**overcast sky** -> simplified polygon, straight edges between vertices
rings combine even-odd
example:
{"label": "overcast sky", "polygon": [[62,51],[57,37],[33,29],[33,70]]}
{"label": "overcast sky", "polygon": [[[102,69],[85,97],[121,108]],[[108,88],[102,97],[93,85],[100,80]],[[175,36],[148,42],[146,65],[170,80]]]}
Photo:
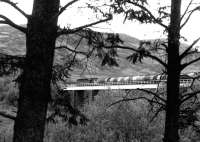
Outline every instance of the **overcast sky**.
{"label": "overcast sky", "polygon": [[[161,27],[154,25],[142,25],[137,22],[131,22],[129,21],[123,24],[123,17],[122,15],[120,16],[115,16],[113,20],[111,22],[102,24],[95,26],[97,31],[98,30],[102,31],[115,32],[124,33],[135,37],[141,39],[152,39],[156,38],[163,37],[163,30]],[[59,20],[59,24],[63,26],[71,25],[73,27],[79,26],[83,24],[85,24],[89,22],[94,21],[95,18],[93,14],[92,16],[92,11],[84,10],[77,10],[77,8],[73,7],[72,7],[65,12]],[[188,40],[190,42],[194,40],[199,37],[200,37],[200,11],[195,14],[192,17],[190,21],[187,25],[182,31],[182,35],[186,37]],[[17,12],[5,4],[0,3],[0,14],[3,14],[12,19],[18,24],[26,24],[26,19]],[[16,0],[14,1],[18,2],[18,6],[20,7],[29,14],[31,14],[33,2],[33,0]],[[183,0],[184,4],[183,8],[190,0]],[[67,3],[68,0],[61,0],[61,4]],[[152,2],[160,1],[158,0],[153,0]],[[159,0],[162,2],[166,2],[167,1]],[[154,7],[154,4],[152,4],[151,7]],[[80,0],[83,1],[85,0]]]}

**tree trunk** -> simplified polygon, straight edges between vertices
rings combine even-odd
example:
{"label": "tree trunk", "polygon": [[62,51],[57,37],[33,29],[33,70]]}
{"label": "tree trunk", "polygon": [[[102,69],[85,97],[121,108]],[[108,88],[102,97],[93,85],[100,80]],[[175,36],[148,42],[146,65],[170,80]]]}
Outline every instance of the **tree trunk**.
{"label": "tree trunk", "polygon": [[168,37],[168,50],[167,48],[168,56],[168,66],[167,71],[168,75],[167,82],[167,96],[166,111],[165,130],[164,138],[164,142],[178,142],[179,140],[179,133],[178,135],[179,126],[178,122],[179,118],[179,103],[180,99],[179,94],[179,89],[180,69],[179,52],[179,48],[180,42],[179,44],[180,32],[180,14],[181,0],[171,0],[171,13],[169,30]]}
{"label": "tree trunk", "polygon": [[34,0],[33,11],[31,17],[29,18],[27,27],[28,31],[26,35],[26,59],[22,74],[21,79],[19,90],[20,90],[19,94],[18,109],[17,116],[14,127],[14,133],[13,142],[42,142],[43,140],[45,124],[47,108],[48,102],[50,98],[50,85],[52,73],[52,69],[54,54],[54,50],[56,38],[57,26],[57,18],[52,19],[53,16],[55,16],[59,9],[59,0]]}

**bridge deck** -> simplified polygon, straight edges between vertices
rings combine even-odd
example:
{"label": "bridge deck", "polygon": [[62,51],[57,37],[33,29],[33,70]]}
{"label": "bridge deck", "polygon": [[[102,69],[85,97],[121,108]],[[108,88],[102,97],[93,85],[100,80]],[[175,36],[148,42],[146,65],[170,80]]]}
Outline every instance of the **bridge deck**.
{"label": "bridge deck", "polygon": [[97,86],[70,86],[63,89],[64,90],[109,90],[122,89],[120,90],[127,89],[136,89],[141,88],[139,89],[150,88],[148,89],[152,88],[156,88],[159,86],[156,84],[138,84],[136,85],[103,85],[99,86],[101,85]]}

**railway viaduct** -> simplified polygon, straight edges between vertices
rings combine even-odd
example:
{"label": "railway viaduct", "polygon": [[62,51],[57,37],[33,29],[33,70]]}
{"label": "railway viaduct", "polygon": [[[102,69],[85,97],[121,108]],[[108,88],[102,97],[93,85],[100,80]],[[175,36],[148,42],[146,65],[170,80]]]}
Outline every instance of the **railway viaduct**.
{"label": "railway viaduct", "polygon": [[[166,87],[166,74],[165,76],[161,75],[149,75],[147,76],[140,76],[122,77],[118,77],[116,78],[112,77],[101,79],[96,79],[89,78],[91,79],[86,79],[76,80],[78,81],[74,83],[70,83],[65,87],[62,90],[67,91],[70,96],[72,104],[75,107],[81,107],[86,103],[93,101],[95,96],[97,95],[100,90],[124,90],[145,89],[162,89]],[[180,87],[188,87],[192,84],[193,78],[197,75],[194,73],[189,73],[191,74],[181,75],[180,80]]]}

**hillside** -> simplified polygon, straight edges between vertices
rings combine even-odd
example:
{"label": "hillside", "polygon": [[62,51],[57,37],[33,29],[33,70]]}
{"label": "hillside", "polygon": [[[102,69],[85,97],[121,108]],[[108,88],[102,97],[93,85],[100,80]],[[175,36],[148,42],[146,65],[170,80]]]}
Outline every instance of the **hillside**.
{"label": "hillside", "polygon": [[[83,68],[77,67],[76,67],[70,72],[71,76],[71,79],[74,80],[78,78],[89,77],[104,77],[115,76],[113,77],[122,76],[127,76],[145,74],[154,74],[160,72],[161,68],[157,63],[149,59],[145,59],[142,63],[132,64],[129,63],[126,59],[127,56],[130,55],[130,51],[121,49],[117,51],[119,55],[118,59],[119,67],[117,67],[101,66],[101,61],[95,58],[91,59],[87,64],[88,68],[83,71]],[[3,26],[4,27],[0,27],[0,52],[6,53],[14,55],[24,55],[25,53],[25,37],[21,32],[17,31],[14,29],[9,27]],[[121,39],[123,40],[125,45],[136,47],[139,43],[139,39],[129,36],[125,34],[119,34]],[[56,51],[55,58],[55,63],[59,63],[64,62],[62,61],[66,59],[66,55],[68,55],[66,50],[58,50],[60,51]],[[73,48],[73,47],[77,41],[78,40],[76,35],[71,35],[70,38],[66,39],[59,39],[59,41],[64,42],[66,42],[69,46]],[[88,48],[87,42],[83,41],[80,46],[78,50],[84,50]],[[193,66],[186,71],[197,71],[199,70],[199,66]]]}

